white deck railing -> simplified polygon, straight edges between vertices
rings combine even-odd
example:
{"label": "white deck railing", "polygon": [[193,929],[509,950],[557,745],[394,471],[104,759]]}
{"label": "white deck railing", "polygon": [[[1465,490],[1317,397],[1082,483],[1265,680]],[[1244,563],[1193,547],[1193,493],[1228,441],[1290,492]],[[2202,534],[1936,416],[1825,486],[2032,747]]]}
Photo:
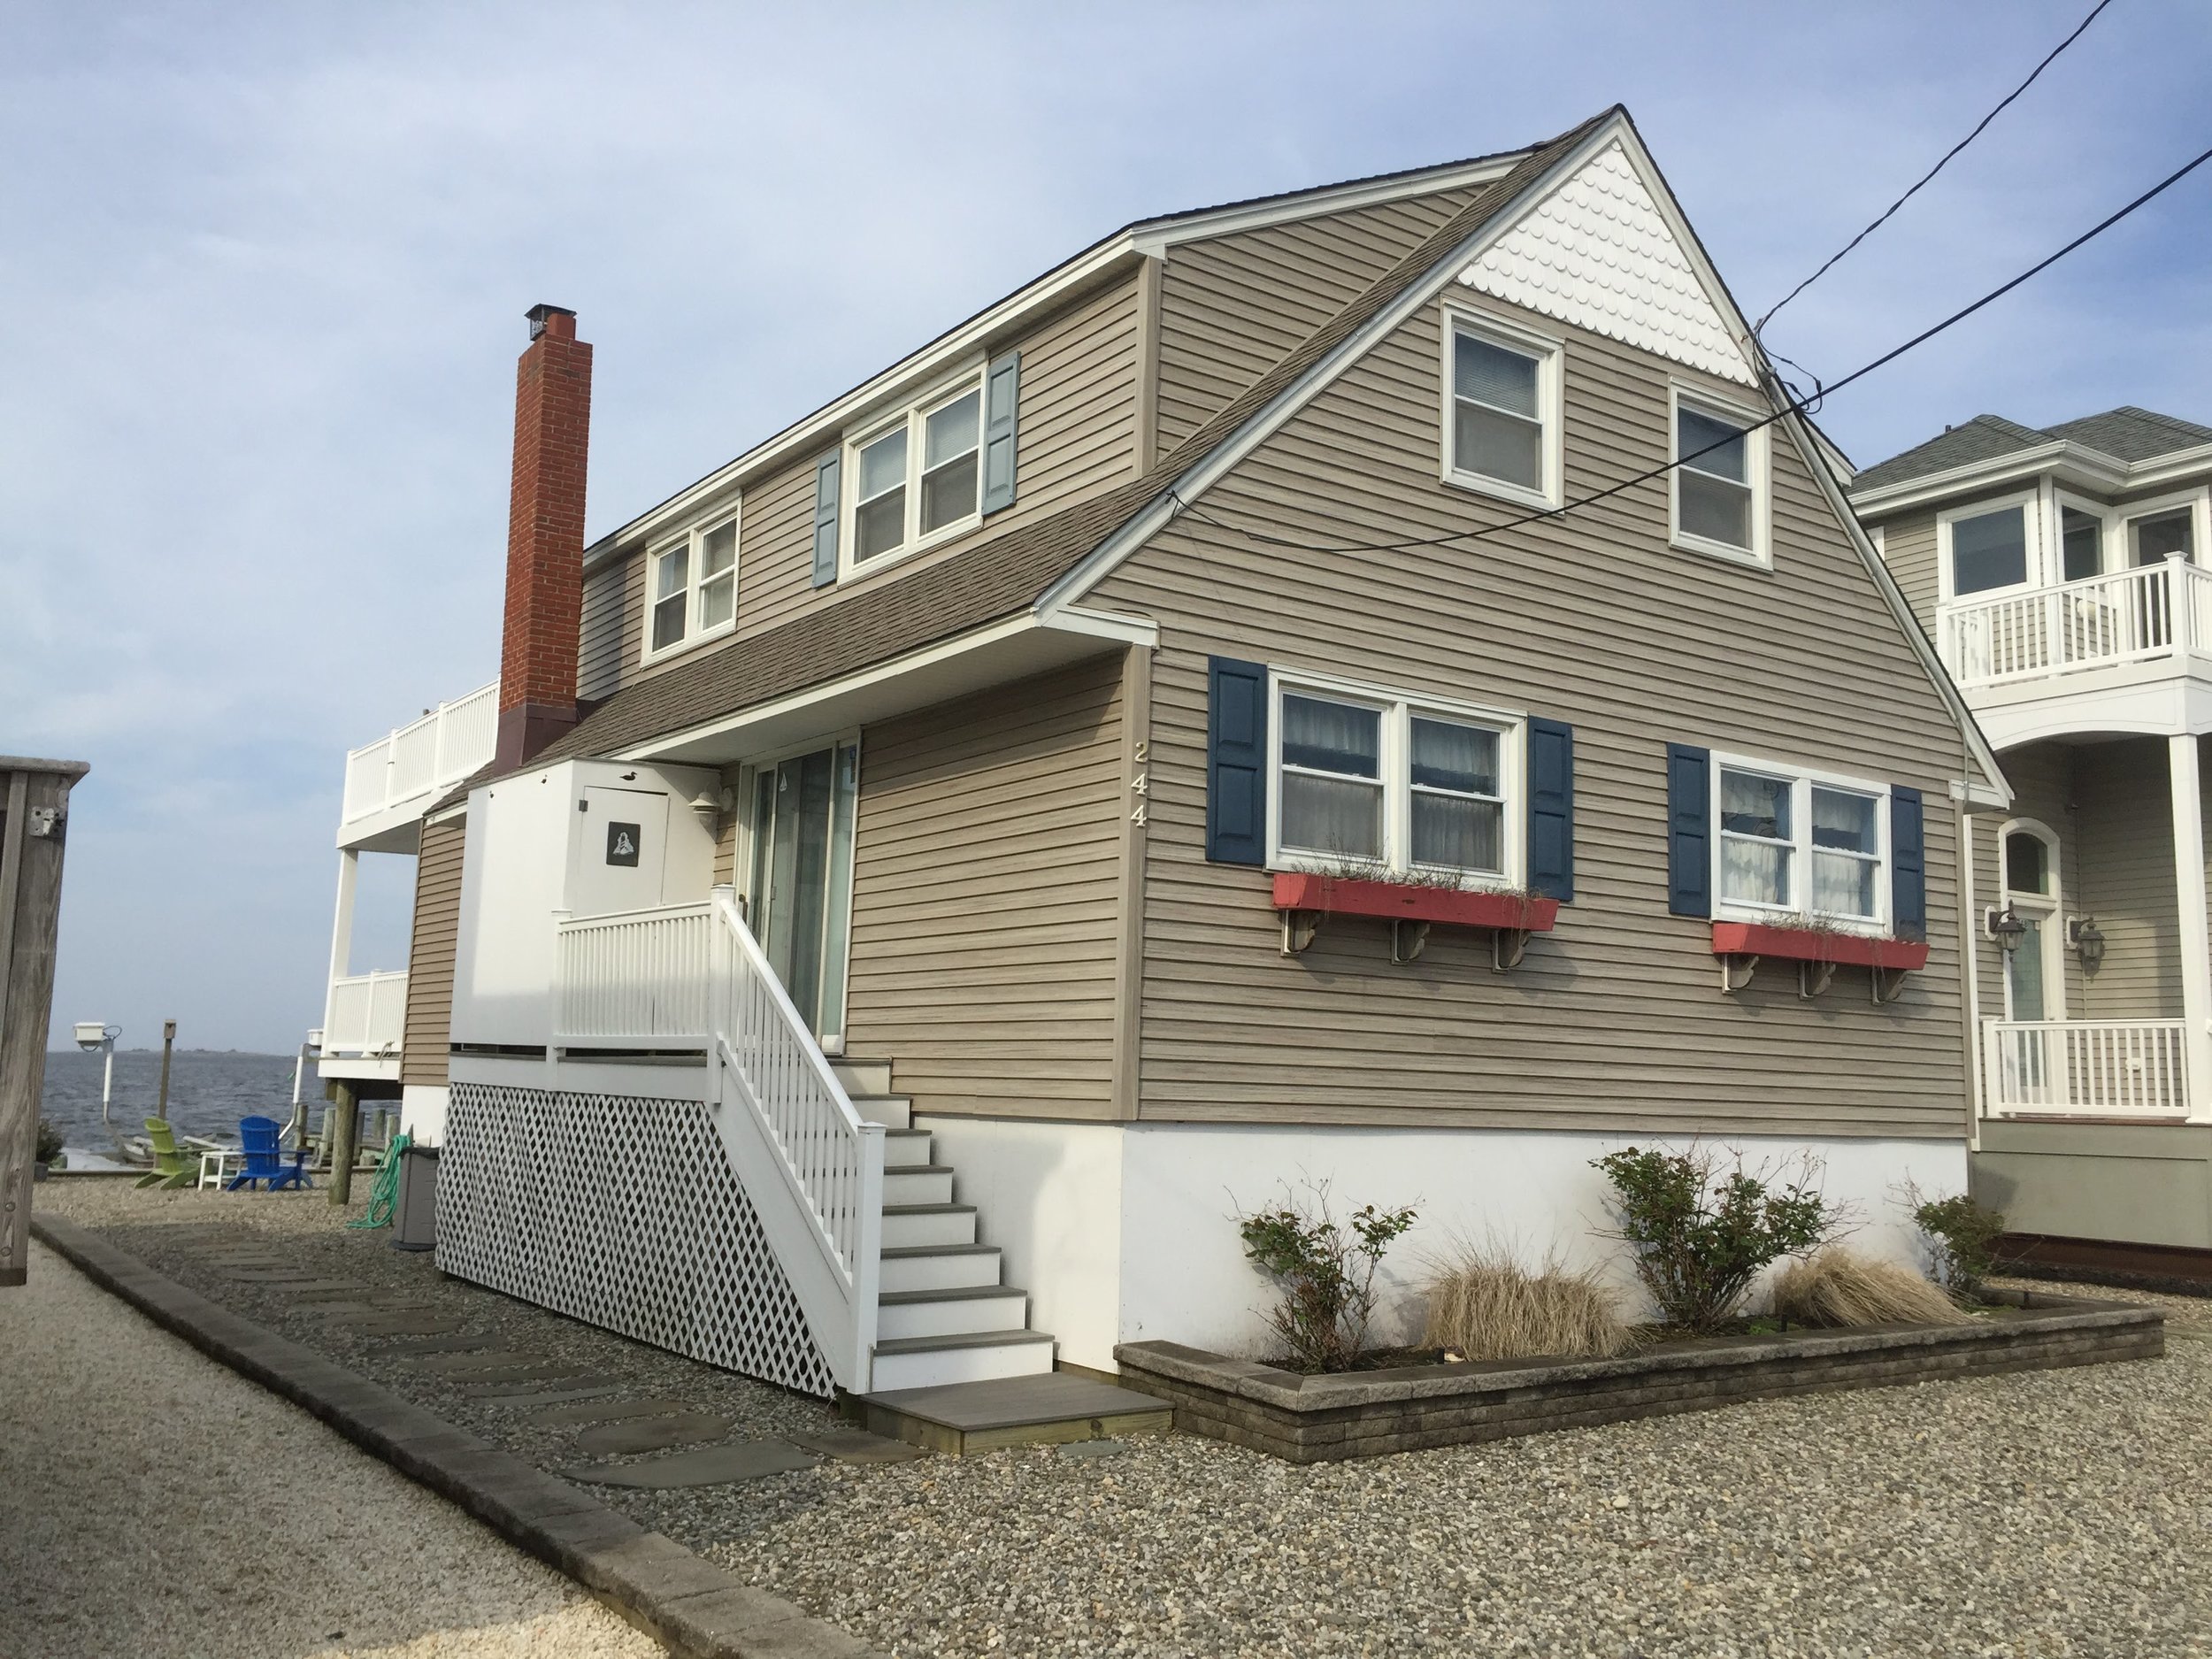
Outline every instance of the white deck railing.
{"label": "white deck railing", "polygon": [[319,1050],[326,1056],[381,1057],[398,1054],[403,1039],[408,974],[404,970],[343,976],[329,985]]}
{"label": "white deck railing", "polygon": [[1954,679],[1964,687],[2004,684],[2212,649],[2212,574],[2176,556],[2162,565],[2145,566],[2047,588],[1947,604],[1937,613],[1939,651]]}
{"label": "white deck railing", "polygon": [[2185,1029],[2181,1021],[1984,1022],[1984,1090],[1991,1115],[2062,1115],[2184,1118],[2190,1109]]}
{"label": "white deck railing", "polygon": [[861,1118],[804,1020],[793,1005],[739,911],[732,890],[724,887],[707,902],[562,921],[557,926],[554,1001],[557,1047],[565,1051],[593,1048],[704,1049],[708,1070],[708,1098],[718,1132],[818,1345],[841,1387],[867,1392],[876,1334],[884,1177],[884,1130]]}
{"label": "white deck railing", "polygon": [[703,902],[563,920],[557,926],[556,1040],[562,1047],[705,1048],[707,1045],[711,904]]}
{"label": "white deck railing", "polygon": [[496,681],[457,700],[442,703],[419,719],[348,754],[341,828],[395,808],[420,801],[467,778],[492,759],[496,743]]}

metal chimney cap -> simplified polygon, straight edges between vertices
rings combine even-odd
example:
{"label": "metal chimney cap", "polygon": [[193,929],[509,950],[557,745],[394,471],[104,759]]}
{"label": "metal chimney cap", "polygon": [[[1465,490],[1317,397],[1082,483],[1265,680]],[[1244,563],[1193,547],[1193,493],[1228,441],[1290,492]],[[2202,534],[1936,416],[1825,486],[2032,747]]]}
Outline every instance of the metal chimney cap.
{"label": "metal chimney cap", "polygon": [[577,312],[568,308],[541,303],[532,306],[526,314],[530,324],[529,339],[535,342],[545,331],[548,318],[554,315],[573,318]]}

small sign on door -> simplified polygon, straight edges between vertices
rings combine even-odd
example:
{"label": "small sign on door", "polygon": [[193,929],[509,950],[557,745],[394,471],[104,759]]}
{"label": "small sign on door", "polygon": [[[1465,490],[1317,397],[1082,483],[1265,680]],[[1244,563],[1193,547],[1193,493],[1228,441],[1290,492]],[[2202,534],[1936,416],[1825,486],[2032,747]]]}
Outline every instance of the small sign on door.
{"label": "small sign on door", "polygon": [[640,861],[641,825],[631,822],[611,821],[608,826],[605,863],[612,866],[638,867]]}

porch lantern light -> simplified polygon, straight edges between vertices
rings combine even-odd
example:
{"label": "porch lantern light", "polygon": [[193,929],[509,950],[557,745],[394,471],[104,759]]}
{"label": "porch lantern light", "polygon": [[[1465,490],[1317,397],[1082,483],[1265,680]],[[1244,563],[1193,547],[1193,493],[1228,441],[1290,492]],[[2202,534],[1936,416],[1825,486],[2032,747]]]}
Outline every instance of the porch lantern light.
{"label": "porch lantern light", "polygon": [[2075,919],[2070,927],[2071,942],[2078,954],[2085,972],[2093,975],[2099,969],[2105,955],[2106,938],[2094,924],[2093,917],[2084,916]]}
{"label": "porch lantern light", "polygon": [[703,790],[688,803],[690,808],[711,833],[717,828],[717,822],[722,810],[722,803],[716,795],[710,791]]}
{"label": "porch lantern light", "polygon": [[2028,929],[2018,918],[2010,903],[1991,913],[1985,924],[1987,933],[2008,953],[2016,950]]}

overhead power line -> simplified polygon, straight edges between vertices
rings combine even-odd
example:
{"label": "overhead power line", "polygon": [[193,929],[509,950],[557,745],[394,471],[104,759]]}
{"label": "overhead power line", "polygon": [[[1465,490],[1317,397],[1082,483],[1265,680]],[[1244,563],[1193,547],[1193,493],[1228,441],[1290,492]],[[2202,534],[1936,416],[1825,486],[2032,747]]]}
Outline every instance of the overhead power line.
{"label": "overhead power line", "polygon": [[[1686,463],[1736,441],[1733,435],[1558,506],[1529,512],[1489,526],[1433,536],[1384,542],[1316,543],[1279,537],[1225,522],[1169,494],[1179,515],[1187,514],[1256,542],[1297,550],[1321,553],[1394,551],[1486,540],[1525,524],[1561,518],[1663,475]],[[2137,197],[2033,265],[1936,324],[1858,368],[1825,388],[1823,397],[1854,383],[1930,341],[2018,288],[2137,211],[2212,158],[2212,149],[2206,150]],[[1778,410],[1740,429],[1740,434],[1766,427],[1805,409],[1808,399],[1792,396]]]}
{"label": "overhead power line", "polygon": [[1980,135],[2000,114],[2028,89],[2045,70],[2084,33],[2112,0],[2100,0],[2081,22],[2041,60],[2023,81],[1992,109],[1920,179],[1886,209],[1761,317],[1752,330],[1756,337],[1780,310],[1811,286],[1884,224]]}

